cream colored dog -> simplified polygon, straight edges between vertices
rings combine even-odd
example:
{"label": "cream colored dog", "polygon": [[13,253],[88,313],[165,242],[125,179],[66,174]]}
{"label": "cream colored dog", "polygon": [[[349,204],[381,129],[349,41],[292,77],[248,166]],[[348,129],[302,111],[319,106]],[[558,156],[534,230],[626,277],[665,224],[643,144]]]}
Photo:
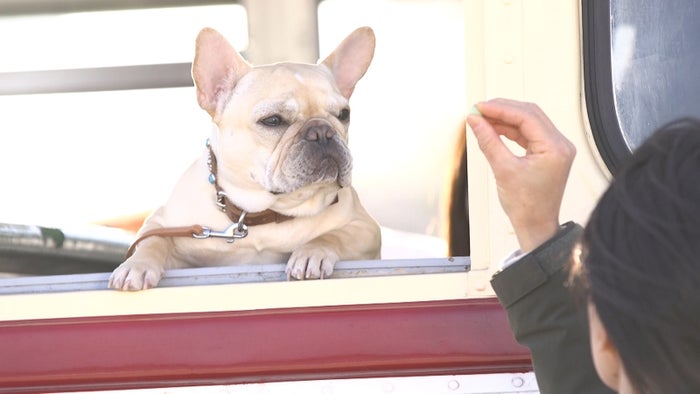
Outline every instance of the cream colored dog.
{"label": "cream colored dog", "polygon": [[253,67],[246,62],[219,33],[211,29],[203,29],[197,38],[196,53],[192,71],[199,105],[211,115],[215,127],[203,155],[181,177],[168,201],[148,218],[139,232],[140,238],[134,245],[133,254],[112,273],[109,283],[110,288],[125,290],[147,289],[157,285],[165,268],[228,265],[287,263],[287,275],[298,279],[328,277],[338,260],[375,259],[380,257],[380,233],[378,225],[363,208],[351,183],[352,158],[348,149],[349,99],[358,80],[364,75],[373,57],[375,38],[372,30],[366,27],[355,30],[324,60],[317,65],[286,63]]}

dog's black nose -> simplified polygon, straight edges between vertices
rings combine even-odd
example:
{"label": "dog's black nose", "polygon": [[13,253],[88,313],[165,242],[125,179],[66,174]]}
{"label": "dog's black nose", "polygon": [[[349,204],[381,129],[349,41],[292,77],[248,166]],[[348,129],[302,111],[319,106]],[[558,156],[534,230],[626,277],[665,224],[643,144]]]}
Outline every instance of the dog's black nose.
{"label": "dog's black nose", "polygon": [[335,136],[335,131],[332,127],[327,121],[320,119],[312,119],[305,124],[304,138],[308,141],[310,141],[322,143],[326,143],[330,140]]}

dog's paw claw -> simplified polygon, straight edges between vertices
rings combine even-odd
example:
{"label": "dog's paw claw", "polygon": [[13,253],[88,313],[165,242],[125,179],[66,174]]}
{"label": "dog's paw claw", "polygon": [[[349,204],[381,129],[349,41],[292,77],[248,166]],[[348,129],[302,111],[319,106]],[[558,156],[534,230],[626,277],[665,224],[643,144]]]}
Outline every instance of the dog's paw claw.
{"label": "dog's paw claw", "polygon": [[162,270],[152,267],[147,264],[143,264],[128,261],[116,268],[110,277],[108,287],[116,290],[125,291],[134,291],[150,289],[156,286],[160,280],[162,275]]}
{"label": "dog's paw claw", "polygon": [[315,248],[307,247],[296,250],[289,259],[286,271],[289,279],[290,276],[298,280],[307,279],[321,279],[329,277],[332,274],[335,263],[339,260],[337,253],[329,248]]}

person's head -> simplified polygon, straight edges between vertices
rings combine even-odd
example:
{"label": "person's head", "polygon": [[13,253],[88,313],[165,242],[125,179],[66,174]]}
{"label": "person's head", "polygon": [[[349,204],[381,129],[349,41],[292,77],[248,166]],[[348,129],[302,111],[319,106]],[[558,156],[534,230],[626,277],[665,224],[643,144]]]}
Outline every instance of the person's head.
{"label": "person's head", "polygon": [[648,393],[681,393],[700,392],[700,121],[684,119],[665,126],[647,140],[622,167],[592,213],[582,238],[582,252],[575,280],[584,289],[588,302],[593,358],[601,379],[612,388],[621,392]]}

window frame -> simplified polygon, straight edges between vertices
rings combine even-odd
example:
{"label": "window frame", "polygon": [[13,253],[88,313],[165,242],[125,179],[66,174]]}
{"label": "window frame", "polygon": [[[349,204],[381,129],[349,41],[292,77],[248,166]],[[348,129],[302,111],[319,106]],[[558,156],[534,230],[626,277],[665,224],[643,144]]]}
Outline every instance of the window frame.
{"label": "window frame", "polygon": [[612,78],[612,59],[610,9],[610,0],[581,1],[583,69],[583,85],[585,105],[592,136],[600,156],[610,173],[614,173],[621,163],[632,153],[625,141],[623,135],[616,112],[614,89]]}
{"label": "window frame", "polygon": [[[77,274],[62,274],[0,278],[0,295],[24,295],[28,294],[71,293],[90,291],[107,291],[111,272],[116,266],[109,268],[109,272],[92,272],[85,268],[101,265],[108,267],[115,257],[121,257],[124,253],[72,250],[67,248],[62,250],[60,263],[70,262],[73,268],[83,269],[89,273]],[[165,271],[157,288],[164,288],[280,282],[287,282],[286,264],[255,264],[253,265],[240,265],[169,269]],[[334,266],[332,280],[377,277],[459,273],[470,272],[471,262],[469,257],[436,258],[340,261]],[[16,260],[31,259],[28,265],[37,265],[36,261],[46,262],[48,266],[57,261],[46,258],[47,254],[57,253],[52,244],[49,248],[13,248],[17,252],[10,261],[16,265]],[[0,238],[0,253],[8,251]],[[34,272],[31,266],[20,275]],[[87,256],[98,256],[90,261]],[[0,268],[6,263],[0,260]],[[46,269],[41,264],[39,269]]]}
{"label": "window frame", "polygon": [[0,73],[0,95],[14,95],[60,93],[113,91],[139,89],[152,89],[190,87],[194,86],[191,76],[192,62],[186,63],[156,64],[146,65],[54,70],[14,72]]}

